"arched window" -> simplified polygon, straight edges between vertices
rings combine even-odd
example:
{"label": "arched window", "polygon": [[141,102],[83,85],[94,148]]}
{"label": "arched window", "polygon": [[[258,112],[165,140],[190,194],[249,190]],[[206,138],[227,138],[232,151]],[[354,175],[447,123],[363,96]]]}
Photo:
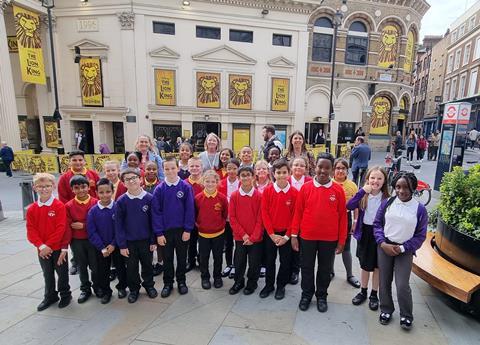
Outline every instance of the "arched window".
{"label": "arched window", "polygon": [[345,62],[346,64],[361,65],[367,65],[368,49],[368,33],[367,28],[365,24],[359,21],[355,21],[350,25],[348,34],[347,38],[346,49]]}
{"label": "arched window", "polygon": [[332,54],[333,32],[333,25],[330,19],[325,17],[321,17],[316,20],[314,24],[314,29],[312,47],[312,61],[331,62]]}

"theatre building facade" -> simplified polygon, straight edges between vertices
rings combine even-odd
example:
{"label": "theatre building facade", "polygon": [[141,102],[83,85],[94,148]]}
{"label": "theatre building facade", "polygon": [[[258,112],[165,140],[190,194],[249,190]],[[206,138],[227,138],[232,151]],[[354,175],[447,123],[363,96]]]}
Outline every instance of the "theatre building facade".
{"label": "theatre building facade", "polygon": [[[217,133],[225,146],[239,150],[244,144],[257,148],[262,144],[261,130],[264,125],[274,124],[283,142],[294,129],[305,130],[308,142],[312,142],[320,129],[327,130],[332,59],[335,54],[336,70],[334,75],[333,100],[334,115],[331,137],[333,143],[350,141],[356,129],[361,125],[374,146],[385,147],[390,133],[405,126],[411,102],[410,80],[420,21],[429,6],[424,0],[388,1],[351,0],[339,9],[343,17],[338,30],[336,55],[333,51],[335,10],[343,2],[327,0],[320,6],[318,1],[195,0],[187,2],[175,0],[98,0],[89,2],[64,0],[55,2],[53,28],[63,146],[67,152],[76,146],[75,134],[82,128],[90,152],[98,152],[99,144],[107,144],[115,153],[133,149],[136,137],[143,133],[154,137],[191,138],[199,150],[207,133]],[[55,134],[57,124],[52,118],[54,106],[52,88],[53,79],[45,11],[36,0],[1,0],[0,51],[2,59],[0,74],[2,85],[11,80],[11,88],[0,88],[1,100],[11,99],[0,111],[8,129],[0,128],[0,138],[6,138],[17,150],[23,141],[32,148],[54,151],[57,145]],[[14,49],[22,21],[15,11],[16,6],[30,11],[41,43],[45,80],[26,82],[22,75],[22,53]]]}

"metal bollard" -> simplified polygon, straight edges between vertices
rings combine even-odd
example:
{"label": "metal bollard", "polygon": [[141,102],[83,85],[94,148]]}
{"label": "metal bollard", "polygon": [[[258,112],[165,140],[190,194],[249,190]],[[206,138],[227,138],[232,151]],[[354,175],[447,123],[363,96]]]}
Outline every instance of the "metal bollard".
{"label": "metal bollard", "polygon": [[38,197],[36,193],[34,192],[33,187],[33,180],[31,179],[27,179],[22,181],[19,185],[21,187],[22,195],[22,200],[23,218],[25,221],[26,217],[26,212],[29,205],[36,201]]}
{"label": "metal bollard", "polygon": [[3,212],[3,208],[0,200],[0,221],[4,220],[5,219],[6,219]]}

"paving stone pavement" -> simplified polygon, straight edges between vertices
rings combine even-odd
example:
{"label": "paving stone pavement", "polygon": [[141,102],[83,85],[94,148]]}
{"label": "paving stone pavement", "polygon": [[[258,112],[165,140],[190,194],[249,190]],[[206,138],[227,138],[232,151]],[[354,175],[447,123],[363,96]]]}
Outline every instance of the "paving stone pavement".
{"label": "paving stone pavement", "polygon": [[[234,281],[225,278],[225,286],[220,289],[202,290],[198,271],[187,273],[187,282],[191,291],[182,297],[176,291],[167,299],[158,298],[151,300],[143,292],[137,303],[132,305],[114,296],[110,304],[104,306],[94,297],[82,306],[76,302],[79,292],[79,276],[70,276],[74,302],[63,311],[54,306],[42,312],[37,312],[36,308],[43,296],[43,279],[35,250],[25,239],[25,224],[20,214],[9,213],[9,218],[0,222],[0,344],[134,344],[138,345],[159,344],[199,345],[250,344],[308,345],[312,344],[402,344],[429,344],[480,345],[480,322],[458,312],[449,299],[415,276],[411,278],[414,305],[415,325],[412,331],[408,333],[399,328],[398,312],[390,326],[383,326],[378,323],[378,313],[370,311],[366,305],[356,307],[351,304],[351,298],[358,292],[347,284],[344,278],[345,273],[341,259],[337,258],[335,266],[336,274],[329,289],[329,311],[324,314],[319,313],[313,303],[307,312],[300,312],[297,306],[300,294],[300,286],[287,286],[286,298],[277,302],[272,296],[266,299],[259,299],[258,294],[263,285],[262,278],[255,294],[250,296],[227,294]],[[156,279],[158,288],[162,287],[161,276]]]}

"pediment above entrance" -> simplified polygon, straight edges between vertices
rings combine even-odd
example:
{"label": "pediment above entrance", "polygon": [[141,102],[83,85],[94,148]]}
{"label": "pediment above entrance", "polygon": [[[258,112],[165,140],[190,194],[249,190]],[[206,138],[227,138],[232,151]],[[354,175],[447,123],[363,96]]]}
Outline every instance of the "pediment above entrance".
{"label": "pediment above entrance", "polygon": [[258,62],[256,60],[226,45],[222,45],[222,46],[199,53],[192,56],[192,59],[196,61],[211,62],[226,63],[237,64],[254,65]]}

